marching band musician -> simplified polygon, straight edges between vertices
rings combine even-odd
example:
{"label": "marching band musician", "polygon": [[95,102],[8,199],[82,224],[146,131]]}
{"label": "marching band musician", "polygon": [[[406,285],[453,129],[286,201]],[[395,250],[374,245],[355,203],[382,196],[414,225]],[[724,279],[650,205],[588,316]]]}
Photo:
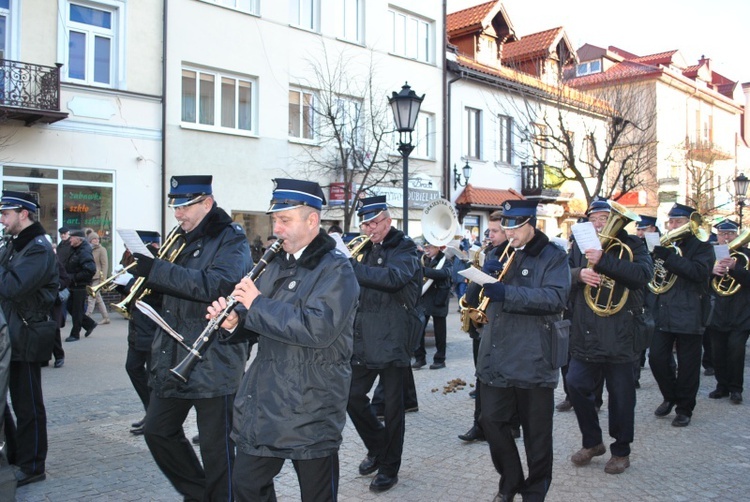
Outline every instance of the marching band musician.
{"label": "marching band musician", "polygon": [[[277,178],[269,212],[273,218],[275,234],[282,240],[284,253],[271,260],[255,283],[244,277],[231,295],[241,303],[222,326],[233,331],[227,340],[246,339],[259,342],[257,356],[244,376],[235,401],[235,423],[232,434],[238,449],[233,478],[234,496],[237,501],[276,500],[273,481],[287,459],[293,460],[303,500],[336,501],[339,476],[338,452],[346,419],[346,405],[351,379],[352,334],[359,290],[355,275],[346,256],[336,249],[336,243],[320,226],[320,211],[326,199],[317,182]],[[224,309],[226,302],[222,297],[208,309],[212,318]]]}
{"label": "marching band musician", "polygon": [[[636,335],[640,333],[636,314],[642,313],[644,302],[644,288],[653,276],[652,262],[645,245],[638,237],[629,235],[623,228],[613,236],[632,251],[632,260],[598,249],[581,250],[575,238],[568,258],[571,274],[571,314],[570,359],[567,375],[568,392],[582,436],[582,448],[570,458],[577,467],[589,464],[593,457],[606,453],[598,416],[596,399],[598,383],[604,378],[608,391],[609,435],[616,440],[610,446],[611,457],[603,470],[610,474],[619,474],[629,467],[630,445],[634,438],[635,388],[634,362],[638,360],[645,344]],[[625,287],[629,292],[624,307],[613,315],[601,316],[594,312],[585,301],[586,287],[598,288],[602,287],[602,275]],[[600,198],[591,203],[588,214],[597,234],[601,234],[611,215],[610,203]],[[599,290],[601,296],[608,296],[609,289]]]}
{"label": "marching band musician", "polygon": [[[231,472],[234,461],[234,445],[229,436],[232,422],[232,405],[248,356],[248,343],[225,344],[211,343],[187,383],[183,383],[170,374],[170,368],[185,355],[185,350],[160,328],[156,333],[152,348],[152,391],[143,428],[146,442],[157,464],[180,494],[190,500],[231,500]],[[191,345],[206,325],[205,312],[212,301],[230,293],[234,286],[251,267],[249,246],[243,230],[224,210],[218,207],[212,194],[211,175],[173,176],[170,182],[169,201],[179,225],[177,242],[186,244],[173,261],[135,253],[137,264],[132,275],[145,278],[145,287],[163,295],[162,312],[163,319]],[[184,433],[183,424],[191,408],[195,407],[203,467]]]}
{"label": "marching band musician", "polygon": [[432,317],[433,322],[436,351],[429,369],[440,369],[445,367],[447,336],[447,326],[446,319],[448,314],[452,276],[452,263],[444,253],[445,246],[437,246],[427,242],[424,247],[425,253],[423,272],[424,278],[433,282],[421,297],[421,303],[425,313],[425,322],[420,339],[419,347],[415,351],[415,363],[411,366],[416,369],[426,366],[425,330],[430,317]]}
{"label": "marching band musician", "polygon": [[[663,260],[663,266],[666,271],[677,276],[674,285],[666,291],[656,295],[654,317],[656,328],[649,353],[649,364],[664,400],[653,413],[659,417],[667,416],[676,406],[676,416],[672,422],[674,427],[684,427],[689,425],[696,400],[700,379],[702,337],[710,308],[708,291],[710,274],[715,259],[711,245],[689,232],[676,243],[680,254],[665,246],[655,246],[653,252],[654,261]],[[671,231],[690,223],[690,217],[696,209],[676,202],[668,213],[667,231]],[[671,365],[673,346],[677,352],[677,369]]]}
{"label": "marching band musician", "polygon": [[[745,266],[740,266],[734,257],[730,256],[714,263],[713,274],[716,278],[727,277],[735,280],[739,286],[738,291],[727,295],[719,295],[712,287],[710,292],[714,299],[714,311],[706,330],[711,337],[711,344],[713,352],[713,364],[715,369],[716,389],[709,393],[709,398],[718,399],[728,396],[733,404],[740,404],[742,400],[746,344],[750,330],[750,274]],[[721,245],[730,243],[737,237],[739,225],[731,220],[725,220],[713,226],[717,231],[717,243]],[[744,264],[750,263],[750,251],[744,246],[735,251],[745,256]]]}
{"label": "marching band musician", "polygon": [[[413,315],[422,289],[422,273],[415,243],[401,231],[393,227],[385,196],[374,196],[362,200],[358,211],[362,229],[370,238],[362,252],[362,261],[351,260],[360,288],[359,304],[354,327],[354,350],[352,360],[352,380],[347,411],[367,450],[367,455],[358,468],[363,476],[379,471],[369,486],[371,491],[380,492],[390,489],[397,483],[404,441],[405,417],[403,382],[411,362],[411,356],[422,326],[415,323]],[[384,425],[376,418],[367,396],[377,376],[384,385]]]}
{"label": "marching band musician", "polygon": [[[536,200],[511,200],[504,203],[501,224],[514,251],[513,259],[509,258],[502,281],[484,284],[484,293],[490,300],[487,310],[488,322],[482,330],[477,367],[482,403],[481,426],[489,445],[494,466],[500,475],[499,488],[495,501],[510,501],[519,492],[526,501],[544,500],[552,479],[553,452],[552,447],[552,421],[554,406],[554,390],[558,383],[559,368],[567,357],[567,347],[558,347],[562,354],[555,353],[553,340],[560,330],[560,338],[567,341],[567,321],[562,321],[562,313],[565,308],[570,288],[570,273],[565,252],[536,227]],[[512,422],[516,414],[521,420],[529,475],[524,474],[516,444],[512,434]]]}

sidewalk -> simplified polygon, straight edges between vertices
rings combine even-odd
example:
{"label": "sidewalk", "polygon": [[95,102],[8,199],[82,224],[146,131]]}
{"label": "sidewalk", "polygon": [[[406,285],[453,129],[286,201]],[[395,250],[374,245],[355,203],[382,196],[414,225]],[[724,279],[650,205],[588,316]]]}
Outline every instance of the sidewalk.
{"label": "sidewalk", "polygon": [[[18,501],[177,501],[181,498],[156,467],[142,438],[129,434],[130,423],[143,417],[143,410],[125,372],[127,322],[114,312],[111,324],[97,327],[91,337],[72,343],[63,343],[67,358],[63,369],[46,368],[42,370],[48,419],[49,450],[46,481],[18,488]],[[623,475],[613,476],[602,472],[609,455],[596,458],[588,467],[576,468],[568,459],[580,446],[580,437],[574,413],[555,413],[553,479],[547,501],[599,500],[616,501],[689,501],[696,500],[745,501],[750,491],[750,438],[748,412],[750,392],[744,405],[731,405],[727,399],[711,400],[706,396],[714,387],[714,377],[702,377],[698,403],[690,426],[683,429],[670,426],[673,416],[661,420],[652,414],[662,400],[648,368],[643,371],[636,410],[636,433],[630,467]],[[467,444],[456,438],[471,426],[474,402],[468,395],[474,380],[470,338],[461,331],[454,299],[448,321],[447,369],[436,370],[423,369],[413,372],[419,395],[419,412],[407,414],[404,451],[398,486],[378,496],[367,490],[372,476],[360,477],[356,469],[366,452],[351,423],[346,424],[340,455],[340,501],[491,501],[497,491],[499,477],[492,466],[486,442]],[[299,501],[298,486],[292,464],[288,461],[276,481],[278,500]],[[443,389],[453,378],[467,381],[466,388],[445,394]],[[192,413],[185,428],[188,438],[198,432]],[[606,437],[607,414],[606,403],[600,414]],[[431,340],[428,344],[428,363],[435,352]],[[556,391],[556,402],[562,398],[561,385]],[[69,323],[62,333],[65,339],[70,328]],[[750,375],[746,366],[746,380],[750,383]]]}

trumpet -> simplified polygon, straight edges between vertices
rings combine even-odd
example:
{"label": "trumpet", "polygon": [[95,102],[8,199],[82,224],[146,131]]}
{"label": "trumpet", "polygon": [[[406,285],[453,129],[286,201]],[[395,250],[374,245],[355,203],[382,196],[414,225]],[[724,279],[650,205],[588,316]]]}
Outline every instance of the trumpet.
{"label": "trumpet", "polygon": [[117,285],[114,280],[126,273],[138,263],[134,262],[122,269],[117,272],[97,285],[95,286],[90,286],[90,285],[86,287],[87,291],[90,296],[95,297],[99,291],[104,291],[109,292],[114,290]]}
{"label": "trumpet", "polygon": [[[115,310],[125,317],[130,319],[130,310],[134,302],[146,296],[151,293],[150,289],[144,287],[145,277],[139,277],[133,284],[129,293],[123,300],[118,303],[110,305]],[[159,259],[165,259],[170,262],[174,261],[185,246],[186,242],[182,234],[178,234],[179,226],[175,226],[170,232],[156,256]],[[178,240],[182,240],[181,245],[173,250]],[[132,263],[128,268],[133,265]]]}
{"label": "trumpet", "polygon": [[[708,241],[709,235],[701,226],[703,223],[703,217],[697,212],[693,212],[690,217],[687,223],[663,235],[660,240],[660,245],[667,247],[671,247],[679,257],[682,253],[675,243],[692,234],[702,242]],[[654,259],[654,275],[651,281],[648,285],[649,289],[655,294],[662,294],[667,292],[676,283],[677,275],[668,271],[664,266],[664,260],[658,259]]]}
{"label": "trumpet", "polygon": [[362,252],[365,246],[369,243],[371,239],[368,235],[363,234],[353,238],[347,245],[347,247],[351,253],[351,257],[359,262],[363,259]]}
{"label": "trumpet", "polygon": [[[208,324],[192,345],[188,349],[188,353],[182,361],[176,366],[169,371],[183,382],[187,382],[194,367],[203,356],[201,351],[211,340],[215,332],[217,332],[221,325],[236,307],[239,301],[230,295],[226,299],[227,306],[217,316],[210,320]],[[245,277],[253,281],[258,278],[265,269],[266,266],[276,255],[282,249],[283,239],[278,239],[266,251],[259,261]]]}
{"label": "trumpet", "polygon": [[[475,308],[469,306],[462,297],[463,302],[459,301],[459,305],[462,309],[461,314],[462,328],[465,332],[469,332],[469,324],[472,323],[477,327],[487,324],[488,320],[486,312],[490,299],[484,295],[484,287],[479,294],[479,305]],[[497,279],[498,283],[502,281],[509,270],[516,254],[515,250],[511,245],[513,240],[511,237],[508,242],[501,255],[499,261],[504,264]]]}
{"label": "trumpet", "polygon": [[[735,239],[728,243],[730,255],[735,261],[735,267],[743,268],[747,270],[750,264],[746,255],[738,251],[742,247],[750,241],[750,229],[745,228]],[[728,274],[718,277],[714,277],[711,282],[711,286],[719,296],[730,296],[736,293],[741,287],[737,280]]]}

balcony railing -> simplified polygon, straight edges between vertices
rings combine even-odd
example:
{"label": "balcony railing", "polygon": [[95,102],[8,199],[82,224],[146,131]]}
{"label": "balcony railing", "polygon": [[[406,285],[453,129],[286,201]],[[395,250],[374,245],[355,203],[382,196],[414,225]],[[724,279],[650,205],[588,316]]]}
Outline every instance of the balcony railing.
{"label": "balcony railing", "polygon": [[23,120],[27,126],[37,122],[52,123],[66,118],[68,114],[60,111],[60,63],[53,67],[0,59],[0,115],[12,120]]}

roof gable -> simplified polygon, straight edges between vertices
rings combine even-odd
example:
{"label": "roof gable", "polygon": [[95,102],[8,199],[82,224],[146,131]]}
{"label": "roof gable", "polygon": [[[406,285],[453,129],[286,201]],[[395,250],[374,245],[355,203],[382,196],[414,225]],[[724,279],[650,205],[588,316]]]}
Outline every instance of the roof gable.
{"label": "roof gable", "polygon": [[562,41],[567,47],[568,54],[575,52],[562,26],[525,36],[516,41],[504,44],[502,54],[504,63],[508,62],[512,63],[534,59],[546,58],[556,53],[558,44]]}
{"label": "roof gable", "polygon": [[491,0],[491,1],[461,10],[447,15],[446,24],[447,35],[449,39],[462,36],[468,34],[478,34],[487,31],[493,32],[491,34],[499,38],[507,38],[515,40],[515,30],[503,5],[500,0]]}

